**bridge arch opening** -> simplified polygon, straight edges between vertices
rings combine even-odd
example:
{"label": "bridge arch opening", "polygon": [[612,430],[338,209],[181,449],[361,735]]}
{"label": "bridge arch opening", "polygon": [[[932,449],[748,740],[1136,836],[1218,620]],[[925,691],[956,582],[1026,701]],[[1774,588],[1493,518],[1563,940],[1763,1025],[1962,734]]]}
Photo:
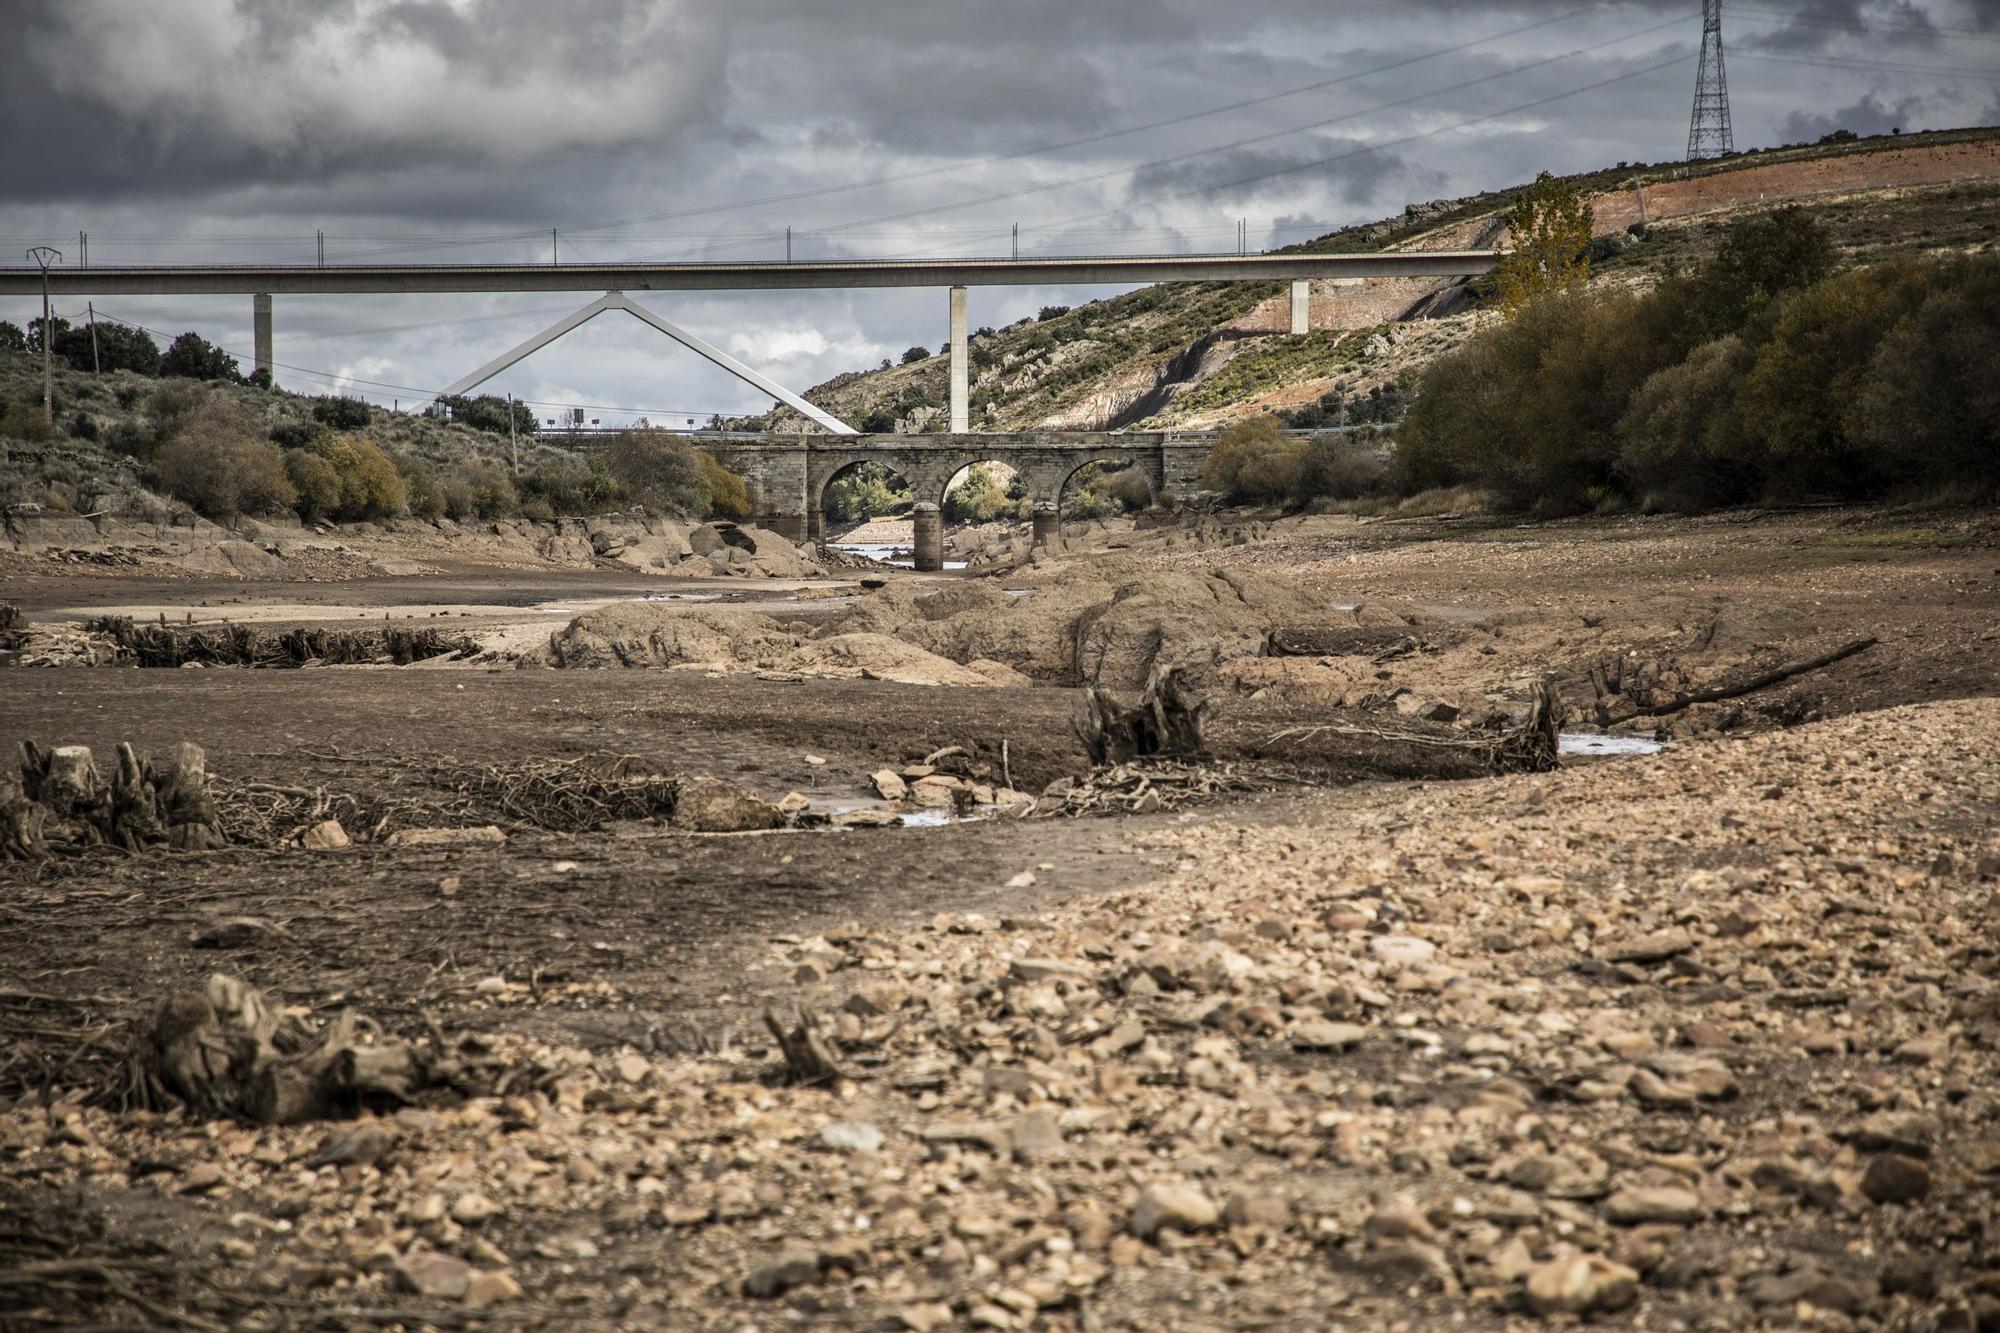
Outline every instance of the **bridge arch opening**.
{"label": "bridge arch opening", "polygon": [[1159,499],[1159,481],[1141,459],[1114,455],[1084,461],[1067,473],[1054,499],[1063,520],[1083,520],[1137,513],[1152,507]]}
{"label": "bridge arch opening", "polygon": [[914,558],[916,509],[921,497],[911,479],[891,461],[879,457],[844,461],[825,473],[817,486],[809,516],[812,536],[832,549],[843,550],[888,564],[912,565]]}
{"label": "bridge arch opening", "polygon": [[981,524],[999,522],[1025,522],[1029,518],[1036,495],[1032,480],[1024,470],[999,459],[984,459],[965,464],[947,479],[940,498],[940,507],[947,525]]}

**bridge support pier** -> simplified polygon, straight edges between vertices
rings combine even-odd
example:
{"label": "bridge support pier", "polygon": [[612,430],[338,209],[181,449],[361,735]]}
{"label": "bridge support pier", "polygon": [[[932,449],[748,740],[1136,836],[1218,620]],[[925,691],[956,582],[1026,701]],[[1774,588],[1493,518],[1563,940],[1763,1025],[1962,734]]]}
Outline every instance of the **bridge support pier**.
{"label": "bridge support pier", "polygon": [[1310,332],[1310,281],[1305,279],[1294,279],[1290,285],[1290,334],[1302,335]]}
{"label": "bridge support pier", "polygon": [[1059,504],[1046,501],[1035,503],[1032,515],[1032,546],[1036,548],[1061,546],[1061,516]]}
{"label": "bridge support pier", "polygon": [[927,502],[919,502],[913,506],[913,565],[917,571],[937,571],[944,569],[942,516],[938,505]]}
{"label": "bridge support pier", "polygon": [[273,328],[272,317],[273,307],[272,296],[268,293],[255,293],[253,297],[253,372],[264,372],[274,375],[273,358]]}
{"label": "bridge support pier", "polygon": [[961,435],[969,432],[969,363],[967,305],[967,290],[963,285],[949,288],[949,323],[950,429],[952,433]]}

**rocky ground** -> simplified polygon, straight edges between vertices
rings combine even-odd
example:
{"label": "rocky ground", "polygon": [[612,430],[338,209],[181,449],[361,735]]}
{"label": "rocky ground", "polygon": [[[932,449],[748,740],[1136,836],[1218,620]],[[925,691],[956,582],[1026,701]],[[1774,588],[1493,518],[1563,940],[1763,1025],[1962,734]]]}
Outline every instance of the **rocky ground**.
{"label": "rocky ground", "polygon": [[[1083,540],[1004,581],[1082,613],[1120,663],[1182,609],[1163,589],[1245,589],[1227,623],[1323,614],[1353,652],[1212,654],[1204,671],[1224,707],[1395,710],[1401,696],[1505,700],[1518,681],[1549,669],[1586,706],[1590,665],[1629,657],[1647,699],[1866,634],[1878,647],[1756,697],[1678,712],[1663,752],[1463,782],[1278,783],[1128,816],[1006,818],[938,827],[708,836],[637,823],[566,835],[510,827],[497,842],[92,855],[0,870],[0,1086],[0,1324],[267,1327],[1431,1328],[1587,1323],[1635,1327],[2000,1328],[2000,593],[1991,519],[1834,512],[1709,523],[1361,524],[1341,517]],[[1072,690],[702,670],[18,672],[6,681],[5,739],[207,743],[211,769],[239,783],[389,789],[415,802],[442,770],[600,749],[842,800],[948,746],[1010,760],[1022,788],[1080,772]],[[392,1036],[436,1043],[487,1073],[470,1095],[427,1094],[354,1120],[271,1127],[103,1104],[119,1048],[155,998],[215,971],[242,978],[311,1025],[351,1004]],[[836,599],[786,652],[848,636],[908,634],[942,660],[1064,639],[1058,617],[999,606],[968,579],[893,582],[880,601]],[[767,1009],[790,1037],[803,1020],[832,1069],[790,1062],[762,1021]],[[1117,562],[1149,572],[1156,600],[1081,590]]]}

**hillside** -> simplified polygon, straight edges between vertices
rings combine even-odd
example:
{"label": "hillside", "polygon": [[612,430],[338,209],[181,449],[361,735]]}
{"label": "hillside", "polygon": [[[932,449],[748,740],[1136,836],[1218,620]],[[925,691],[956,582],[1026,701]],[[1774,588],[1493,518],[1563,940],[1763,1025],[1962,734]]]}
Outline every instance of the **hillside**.
{"label": "hillside", "polygon": [[[1358,285],[1314,283],[1311,335],[1290,338],[1285,294],[1277,284],[1171,284],[1146,288],[972,337],[971,419],[977,430],[1200,428],[1263,412],[1295,410],[1337,395],[1352,405],[1389,386],[1409,383],[1424,365],[1465,338],[1479,318],[1482,283],[1387,278]],[[1984,128],[1747,153],[1709,164],[1626,164],[1570,178],[1592,200],[1599,236],[1593,282],[1642,286],[1707,254],[1731,220],[1794,201],[1820,221],[1849,261],[1872,262],[1897,255],[1990,251],[2000,245],[2000,129]],[[1397,218],[1345,228],[1286,251],[1315,252],[1483,248],[1504,241],[1504,216],[1519,188],[1410,206]],[[811,401],[865,430],[943,430],[947,404],[947,357],[935,355],[908,365],[839,376],[806,392]],[[730,423],[744,429],[804,429],[803,418],[783,409]],[[1643,199],[1647,225],[1636,239]]]}

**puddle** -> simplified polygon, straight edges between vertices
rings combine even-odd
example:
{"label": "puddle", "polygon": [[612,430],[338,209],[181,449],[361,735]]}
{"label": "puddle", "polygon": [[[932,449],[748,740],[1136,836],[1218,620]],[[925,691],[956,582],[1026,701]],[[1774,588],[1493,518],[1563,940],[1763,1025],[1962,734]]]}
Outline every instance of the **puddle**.
{"label": "puddle", "polygon": [[1665,742],[1647,737],[1587,732],[1564,732],[1559,734],[1559,754],[1567,756],[1623,756],[1656,754],[1667,748]]}
{"label": "puddle", "polygon": [[[892,544],[858,543],[836,543],[828,543],[829,548],[857,555],[884,564],[903,568],[914,569],[914,552],[912,547]],[[967,566],[964,560],[945,560],[942,567],[947,570],[963,569]]]}
{"label": "puddle", "polygon": [[878,825],[836,823],[830,826],[837,831],[857,827],[887,827],[930,828],[994,819],[1007,808],[999,805],[981,805],[972,807],[962,814],[947,808],[906,809],[876,798],[813,797],[806,813],[830,818],[858,812],[877,812],[896,816],[896,822]]}

